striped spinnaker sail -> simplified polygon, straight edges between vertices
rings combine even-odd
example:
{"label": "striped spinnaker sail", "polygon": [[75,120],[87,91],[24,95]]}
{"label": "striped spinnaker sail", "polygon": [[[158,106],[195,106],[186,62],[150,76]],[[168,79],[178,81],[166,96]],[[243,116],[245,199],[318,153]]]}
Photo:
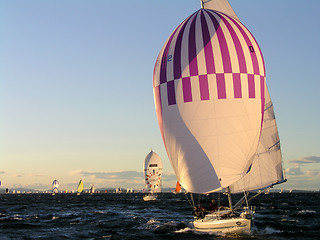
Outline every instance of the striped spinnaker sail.
{"label": "striped spinnaker sail", "polygon": [[144,167],[143,165],[145,182],[146,189],[150,192],[154,193],[155,192],[161,192],[161,187],[162,167],[162,163],[161,159],[158,154],[154,152],[151,150],[149,154],[146,157],[144,161]]}
{"label": "striped spinnaker sail", "polygon": [[257,154],[259,144],[261,137],[265,111],[266,85],[265,69],[263,57],[259,47],[254,37],[240,21],[233,17],[221,12],[208,9],[200,9],[185,20],[175,29],[161,50],[154,68],[153,84],[156,109],[161,134],[170,160],[179,182],[189,192],[200,193],[213,192],[232,185],[237,182],[250,172]]}

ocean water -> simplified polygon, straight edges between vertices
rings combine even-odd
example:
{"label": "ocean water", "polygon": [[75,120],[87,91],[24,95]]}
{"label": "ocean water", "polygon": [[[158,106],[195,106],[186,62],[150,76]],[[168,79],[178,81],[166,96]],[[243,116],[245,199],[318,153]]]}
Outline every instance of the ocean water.
{"label": "ocean water", "polygon": [[[192,229],[190,222],[192,221],[191,208],[184,194],[161,193],[157,202],[144,202],[142,193],[119,194],[109,193],[100,193],[95,195],[83,194],[79,196],[75,194],[57,194],[53,196],[49,194],[0,194],[0,239],[114,239],[199,239],[203,240],[208,239],[319,239],[320,227],[320,193],[271,193],[267,195],[261,195],[251,203],[256,206],[256,212],[252,228],[252,234],[248,236],[227,235],[208,233],[200,233]],[[209,204],[212,195],[203,200],[203,205]],[[227,205],[226,199],[221,199],[221,203]],[[214,195],[217,201],[218,194]]]}

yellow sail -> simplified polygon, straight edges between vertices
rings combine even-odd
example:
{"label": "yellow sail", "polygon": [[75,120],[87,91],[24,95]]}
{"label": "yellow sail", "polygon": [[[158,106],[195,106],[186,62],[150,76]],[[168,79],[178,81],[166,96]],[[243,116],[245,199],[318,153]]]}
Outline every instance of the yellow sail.
{"label": "yellow sail", "polygon": [[79,183],[78,187],[77,192],[80,193],[83,191],[84,186],[82,180],[80,180]]}

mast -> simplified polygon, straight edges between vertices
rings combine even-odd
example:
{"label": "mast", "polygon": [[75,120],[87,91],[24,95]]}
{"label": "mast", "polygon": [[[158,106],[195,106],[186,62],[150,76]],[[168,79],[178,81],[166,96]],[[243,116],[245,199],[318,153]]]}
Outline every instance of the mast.
{"label": "mast", "polygon": [[227,186],[226,191],[228,197],[229,205],[230,210],[233,211],[232,201],[231,194],[229,187],[228,188]]}

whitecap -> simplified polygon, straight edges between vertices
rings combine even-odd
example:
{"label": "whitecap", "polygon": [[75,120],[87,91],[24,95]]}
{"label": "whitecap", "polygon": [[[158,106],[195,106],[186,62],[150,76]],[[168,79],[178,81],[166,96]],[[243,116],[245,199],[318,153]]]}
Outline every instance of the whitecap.
{"label": "whitecap", "polygon": [[302,211],[298,211],[297,214],[298,215],[310,215],[318,213],[317,212],[313,210],[300,210]]}
{"label": "whitecap", "polygon": [[152,218],[146,223],[150,225],[154,224],[159,223],[159,221],[155,219]]}
{"label": "whitecap", "polygon": [[186,227],[186,228],[174,231],[176,232],[174,233],[183,233],[188,232],[193,230],[189,227]]}

